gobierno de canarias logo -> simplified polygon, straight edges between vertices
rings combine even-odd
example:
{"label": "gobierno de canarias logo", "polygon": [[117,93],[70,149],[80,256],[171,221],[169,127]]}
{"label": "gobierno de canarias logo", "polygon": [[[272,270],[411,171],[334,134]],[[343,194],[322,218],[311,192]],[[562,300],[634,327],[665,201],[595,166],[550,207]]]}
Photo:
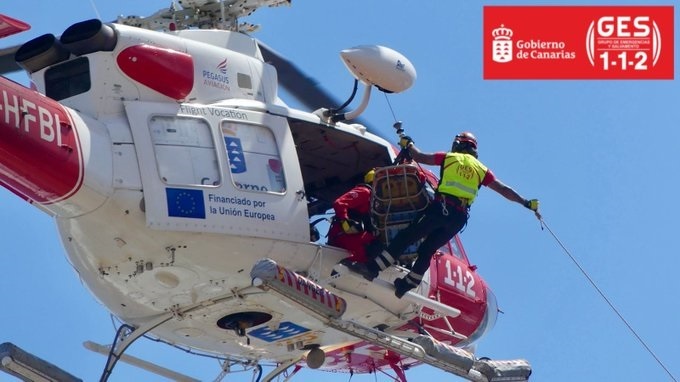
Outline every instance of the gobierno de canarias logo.
{"label": "gobierno de canarias logo", "polygon": [[484,36],[483,40],[484,63],[483,74],[485,79],[674,79],[674,73],[674,6],[484,6]]}

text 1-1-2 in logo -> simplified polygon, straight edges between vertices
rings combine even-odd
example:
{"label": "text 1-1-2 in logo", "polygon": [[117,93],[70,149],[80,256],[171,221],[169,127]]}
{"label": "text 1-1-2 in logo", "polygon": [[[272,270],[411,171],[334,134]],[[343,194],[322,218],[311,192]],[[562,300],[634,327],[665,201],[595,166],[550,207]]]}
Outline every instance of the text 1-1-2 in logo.
{"label": "text 1-1-2 in logo", "polygon": [[660,56],[662,39],[658,24],[648,16],[604,16],[591,22],[587,34],[586,46],[589,60],[592,66],[606,71],[613,70],[627,71],[625,70],[645,71],[656,65]]}

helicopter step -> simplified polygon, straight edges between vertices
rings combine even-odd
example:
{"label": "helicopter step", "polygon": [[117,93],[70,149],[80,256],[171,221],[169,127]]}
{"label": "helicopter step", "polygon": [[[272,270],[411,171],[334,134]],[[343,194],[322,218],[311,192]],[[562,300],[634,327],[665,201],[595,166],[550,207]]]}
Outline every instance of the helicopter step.
{"label": "helicopter step", "polygon": [[[532,370],[526,360],[502,361],[495,361],[484,359],[476,359],[472,353],[437,341],[429,336],[418,336],[411,341],[362,325],[356,322],[341,319],[346,307],[345,300],[304,277],[277,264],[272,259],[261,259],[253,267],[250,273],[254,285],[266,289],[271,289],[311,311],[325,318],[329,327],[395,352],[401,355],[441,369],[474,382],[491,382],[502,381],[527,382]],[[316,348],[317,353],[322,349]]]}
{"label": "helicopter step", "polygon": [[[402,296],[401,300],[414,304],[418,306],[430,308],[436,313],[436,318],[447,316],[455,318],[462,314],[459,309],[441,303],[437,301],[426,297],[413,291],[408,291]],[[362,281],[362,278],[355,273],[349,270],[349,268],[341,263],[339,263],[333,269],[338,273],[332,277],[333,281],[331,284],[337,289],[347,291],[347,289],[342,281],[345,278],[357,278]],[[390,292],[389,294],[393,294],[395,288],[393,283],[382,279],[377,276],[369,285],[377,286]],[[401,267],[393,266],[392,270],[402,276],[409,272]],[[360,296],[364,298],[372,300],[371,296]]]}

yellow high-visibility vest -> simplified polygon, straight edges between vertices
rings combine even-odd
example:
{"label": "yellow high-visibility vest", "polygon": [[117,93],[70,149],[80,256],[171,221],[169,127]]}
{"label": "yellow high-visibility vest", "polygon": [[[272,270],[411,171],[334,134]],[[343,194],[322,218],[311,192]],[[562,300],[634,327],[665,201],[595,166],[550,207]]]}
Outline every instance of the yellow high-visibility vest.
{"label": "yellow high-visibility vest", "polygon": [[441,166],[440,182],[438,188],[438,192],[447,195],[458,197],[467,200],[468,205],[472,203],[475,198],[487,171],[487,167],[473,156],[469,154],[456,152],[449,152],[446,156]]}

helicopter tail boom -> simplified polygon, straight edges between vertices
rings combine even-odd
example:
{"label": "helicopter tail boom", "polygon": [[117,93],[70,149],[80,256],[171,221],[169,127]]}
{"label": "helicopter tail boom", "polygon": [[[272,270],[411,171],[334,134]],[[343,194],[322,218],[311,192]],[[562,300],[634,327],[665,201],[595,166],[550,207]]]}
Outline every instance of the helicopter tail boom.
{"label": "helicopter tail boom", "polygon": [[44,204],[51,204],[72,196],[82,186],[83,174],[83,161],[80,143],[74,128],[74,123],[66,109],[57,102],[46,97],[36,91],[24,87],[0,76],[0,159],[0,184],[28,201]]}

